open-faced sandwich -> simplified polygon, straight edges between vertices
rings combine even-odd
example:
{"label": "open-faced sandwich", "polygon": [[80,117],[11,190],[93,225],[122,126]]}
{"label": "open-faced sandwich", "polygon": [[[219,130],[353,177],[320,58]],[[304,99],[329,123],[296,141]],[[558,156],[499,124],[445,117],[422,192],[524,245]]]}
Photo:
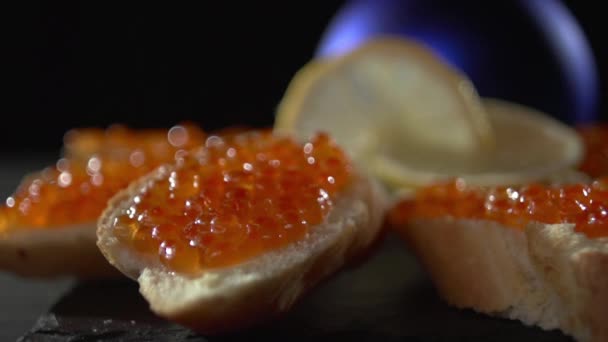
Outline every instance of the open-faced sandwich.
{"label": "open-faced sandwich", "polygon": [[583,158],[584,140],[591,149],[605,155],[606,150],[596,146],[602,135],[590,127],[583,131],[583,140],[573,129],[546,114],[525,106],[501,100],[479,98],[469,80],[419,43],[398,38],[379,37],[338,58],[311,62],[293,80],[280,107],[277,125],[279,130],[305,135],[323,127],[377,178],[393,191],[397,203],[390,216],[392,224],[427,268],[441,295],[453,305],[503,317],[513,318],[549,329],[559,329],[581,340],[608,341],[608,240],[608,193],[604,182],[591,183],[589,176],[597,176],[597,170],[608,163],[585,160],[582,169],[591,175],[575,170]]}
{"label": "open-faced sandwich", "polygon": [[96,221],[106,206],[108,199],[132,181],[165,163],[171,163],[185,150],[204,142],[205,134],[193,124],[175,125],[170,129],[149,129],[135,130],[120,126],[113,126],[107,130],[95,129],[75,129],[66,134],[63,155],[56,165],[26,176],[16,190],[0,209],[0,269],[13,272],[22,276],[47,277],[75,275],[81,277],[94,277],[120,274],[107,263],[96,247]]}
{"label": "open-faced sandwich", "polygon": [[511,318],[547,329],[559,329],[581,341],[604,341],[608,338],[608,188],[606,180],[601,179],[590,184],[574,184],[558,186],[531,184],[525,186],[479,188],[459,180],[420,189],[412,199],[403,201],[392,210],[391,221],[429,272],[441,296],[452,305],[498,316]]}
{"label": "open-faced sandwich", "polygon": [[555,178],[551,181],[515,186],[476,186],[459,179],[418,189],[410,198],[403,199],[390,211],[389,220],[429,272],[441,296],[452,305],[506,318],[517,319],[529,325],[536,325],[546,329],[559,329],[581,341],[606,341],[608,337],[608,180],[601,177],[608,174],[607,144],[604,139],[608,134],[608,126],[586,126],[579,129],[579,134],[585,143],[586,153],[579,169],[590,177],[599,177],[594,181],[581,178],[580,182]]}
{"label": "open-faced sandwich", "polygon": [[185,154],[175,164],[164,166],[138,180],[114,197],[99,221],[98,246],[112,265],[139,282],[141,292],[155,313],[205,333],[214,333],[246,327],[285,312],[308,290],[343,266],[348,260],[363,253],[377,239],[383,222],[386,204],[382,189],[371,179],[359,171],[346,155],[327,135],[320,134],[301,144],[291,137],[274,134],[270,131],[249,131],[240,133],[208,137],[204,145]]}

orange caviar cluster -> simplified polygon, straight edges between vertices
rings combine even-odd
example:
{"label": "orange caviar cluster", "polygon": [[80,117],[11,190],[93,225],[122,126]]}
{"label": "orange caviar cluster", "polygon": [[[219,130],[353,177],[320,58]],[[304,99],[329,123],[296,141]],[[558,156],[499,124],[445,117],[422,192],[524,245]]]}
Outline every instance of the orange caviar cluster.
{"label": "orange caviar cluster", "polygon": [[105,131],[100,129],[71,130],[65,137],[65,157],[60,159],[54,167],[49,167],[24,179],[14,194],[6,199],[5,205],[0,208],[0,232],[8,229],[29,227],[34,228],[57,227],[74,224],[95,222],[106,206],[108,199],[135,179],[149,172],[163,163],[172,163],[188,150],[205,142],[205,134],[198,127],[188,124],[175,126],[168,130],[131,130],[121,126],[115,126]]}
{"label": "orange caviar cluster", "polygon": [[192,274],[208,268],[227,266],[249,259],[265,251],[272,250],[303,239],[312,227],[321,223],[334,203],[336,194],[351,180],[351,165],[346,155],[323,133],[303,145],[287,137],[279,137],[266,130],[229,135],[208,137],[205,146],[191,152],[152,184],[148,184],[112,221],[114,236],[138,252],[157,256],[168,269],[185,274]]}
{"label": "orange caviar cluster", "polygon": [[576,223],[575,230],[592,238],[597,237],[608,236],[608,178],[596,181],[591,184],[575,184],[557,187],[535,184],[518,187],[498,187],[487,189],[470,187],[460,180],[442,184],[438,184],[421,189],[413,199],[401,201],[390,213],[390,218],[393,223],[400,225],[417,218],[428,219],[443,217],[450,217],[462,219],[491,220],[522,230],[528,223],[533,221],[550,224],[563,223]]}
{"label": "orange caviar cluster", "polygon": [[580,166],[580,170],[588,174],[593,177],[600,177],[608,175],[608,124],[598,124],[592,125],[581,126],[576,129],[583,140],[586,150],[584,158]]}

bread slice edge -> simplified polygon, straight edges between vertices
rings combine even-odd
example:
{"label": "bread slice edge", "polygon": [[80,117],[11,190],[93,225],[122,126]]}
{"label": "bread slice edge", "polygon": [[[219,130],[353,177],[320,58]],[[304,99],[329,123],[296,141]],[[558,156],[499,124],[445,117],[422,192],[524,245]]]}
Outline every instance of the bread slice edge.
{"label": "bread slice edge", "polygon": [[532,223],[523,230],[513,229],[493,221],[444,218],[414,220],[406,226],[397,229],[428,272],[441,296],[451,305],[501,317],[520,320],[527,325],[535,325],[547,330],[559,329],[581,341],[608,339],[606,319],[608,312],[608,238],[590,239],[581,233],[575,233],[573,224],[550,224]]}
{"label": "bread slice edge", "polygon": [[108,263],[96,246],[96,222],[68,225],[60,227],[39,228],[35,227],[18,227],[7,231],[0,235],[0,269],[27,278],[44,278],[75,277],[87,279],[117,277],[121,274]]}

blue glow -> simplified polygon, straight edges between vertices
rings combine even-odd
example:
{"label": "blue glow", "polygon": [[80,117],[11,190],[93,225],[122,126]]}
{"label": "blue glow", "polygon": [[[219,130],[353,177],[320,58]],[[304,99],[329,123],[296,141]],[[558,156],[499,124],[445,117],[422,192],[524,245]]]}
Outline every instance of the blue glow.
{"label": "blue glow", "polygon": [[[334,57],[348,52],[373,36],[390,34],[406,36],[424,43],[448,63],[468,74],[472,79],[484,81],[487,76],[478,73],[485,72],[479,65],[491,65],[492,61],[483,61],[487,47],[474,40],[479,35],[468,31],[456,32],[457,26],[438,21],[433,21],[432,13],[425,15],[426,8],[423,1],[405,0],[351,0],[339,11],[328,27],[321,40],[316,52],[317,57]],[[560,68],[555,71],[562,74],[566,87],[567,94],[554,94],[563,97],[555,100],[564,104],[565,115],[577,122],[588,122],[595,118],[599,94],[598,87],[597,69],[591,49],[581,28],[575,18],[559,0],[520,0],[520,6],[529,14],[549,45]],[[525,75],[512,78],[525,80]]]}
{"label": "blue glow", "polygon": [[438,27],[404,27],[403,18],[395,13],[403,14],[408,12],[407,1],[391,0],[378,0],[372,1],[354,0],[337,13],[327,29],[316,51],[317,57],[326,58],[335,57],[349,52],[365,41],[375,36],[382,35],[398,35],[405,36],[423,43],[432,50],[447,63],[465,71],[467,63],[466,56],[460,49],[459,43],[449,39],[449,35]]}
{"label": "blue glow", "polygon": [[591,49],[580,26],[572,15],[563,4],[555,0],[522,0],[523,5],[528,6],[538,22],[540,29],[544,31],[556,50],[556,57],[564,70],[569,84],[569,90],[575,94],[574,98],[577,117],[577,121],[588,122],[593,120],[597,103],[598,89],[597,69]]}
{"label": "blue glow", "polygon": [[[387,28],[386,23],[382,22],[382,19],[392,17],[390,12],[395,9],[395,1],[388,0],[366,1],[353,1],[339,11],[330,24],[325,33],[316,51],[316,55],[320,57],[333,57],[341,55],[348,52],[372,36],[379,34],[393,33],[397,34],[398,26],[393,27],[391,32],[387,32]],[[379,23],[383,23],[381,27]]]}

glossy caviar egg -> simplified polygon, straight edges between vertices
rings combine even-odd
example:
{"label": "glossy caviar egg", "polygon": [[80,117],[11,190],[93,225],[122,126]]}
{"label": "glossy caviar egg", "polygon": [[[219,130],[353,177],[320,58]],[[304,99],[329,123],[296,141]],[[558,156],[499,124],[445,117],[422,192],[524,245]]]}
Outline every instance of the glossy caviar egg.
{"label": "glossy caviar egg", "polygon": [[192,125],[177,125],[168,130],[131,130],[121,126],[115,126],[107,130],[93,129],[73,130],[66,135],[64,156],[55,165],[35,174],[30,175],[23,180],[13,195],[7,198],[0,210],[0,232],[20,228],[44,228],[63,227],[67,225],[94,222],[105,208],[108,200],[118,191],[124,188],[133,180],[149,172],[163,163],[171,163],[188,149],[204,143],[205,136],[202,130]]}
{"label": "glossy caviar egg", "polygon": [[312,227],[321,223],[334,205],[336,194],[350,182],[352,170],[348,158],[327,135],[320,134],[303,145],[288,137],[274,135],[269,131],[249,131],[251,132],[208,136],[205,146],[183,156],[174,167],[167,169],[163,176],[148,185],[137,195],[131,198],[129,204],[113,219],[112,228],[120,241],[139,252],[156,255],[168,269],[182,273],[196,273],[205,269],[232,265],[251,258],[265,251],[276,249],[303,239]]}
{"label": "glossy caviar egg", "polygon": [[520,187],[499,187],[484,189],[468,186],[461,180],[430,186],[419,190],[413,199],[403,201],[390,211],[390,221],[398,226],[414,219],[429,219],[443,217],[496,221],[512,228],[523,229],[528,223],[533,221],[550,224],[563,223],[575,224],[575,230],[584,234],[591,238],[608,236],[608,178],[598,180],[590,184],[575,184],[556,187],[538,184],[531,184]]}

